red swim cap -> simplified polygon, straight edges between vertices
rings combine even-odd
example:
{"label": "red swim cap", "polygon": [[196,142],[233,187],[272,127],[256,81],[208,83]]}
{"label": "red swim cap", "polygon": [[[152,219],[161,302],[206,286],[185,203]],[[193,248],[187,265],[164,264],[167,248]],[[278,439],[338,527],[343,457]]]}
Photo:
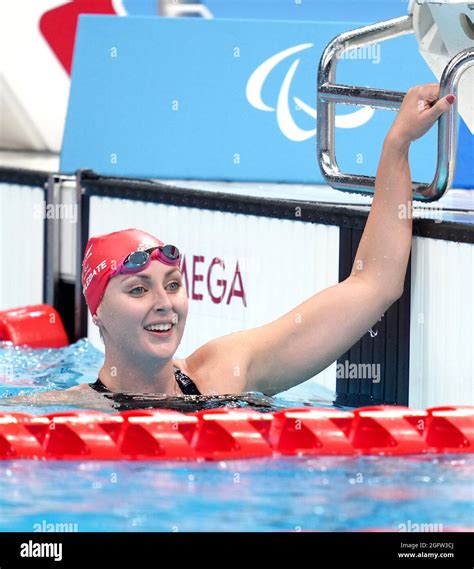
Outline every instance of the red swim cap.
{"label": "red swim cap", "polygon": [[82,265],[82,274],[81,281],[85,298],[92,315],[95,315],[97,308],[101,301],[112,274],[129,253],[139,250],[144,250],[165,244],[162,241],[148,233],[137,229],[127,229],[100,236],[90,238],[87,244]]}

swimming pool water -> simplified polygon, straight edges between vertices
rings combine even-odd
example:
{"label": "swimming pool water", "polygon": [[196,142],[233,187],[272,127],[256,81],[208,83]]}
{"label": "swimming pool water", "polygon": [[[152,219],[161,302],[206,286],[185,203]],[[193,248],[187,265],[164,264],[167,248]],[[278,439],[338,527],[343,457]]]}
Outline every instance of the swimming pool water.
{"label": "swimming pool water", "polygon": [[64,389],[82,383],[94,381],[97,377],[97,373],[103,361],[103,354],[92,346],[88,340],[83,339],[64,348],[58,349],[37,349],[15,346],[9,342],[0,342],[0,398],[9,396],[26,395],[51,389]]}
{"label": "swimming pool water", "polygon": [[[61,390],[81,384],[95,382],[104,359],[103,353],[92,346],[88,340],[83,339],[67,347],[59,349],[35,349],[14,346],[7,342],[0,342],[0,411],[18,411],[35,414],[78,409],[93,405],[96,400],[95,393],[91,390],[89,398],[87,393],[81,397],[83,405],[62,404],[37,406],[34,402],[25,401],[24,405],[11,407],[7,399],[13,396],[29,396],[49,390]],[[284,394],[273,397],[268,397],[261,394],[245,395],[240,398],[230,397],[227,401],[227,407],[251,407],[255,410],[268,411],[277,410],[288,407],[300,407],[306,405],[316,405],[326,407],[332,407],[335,396],[334,392],[312,383],[309,395],[292,395],[290,399]],[[189,397],[167,398],[167,402],[173,402],[176,410],[190,411],[206,408],[222,407],[222,399],[218,397]],[[150,399],[149,395],[133,397],[132,407],[148,407]],[[163,398],[158,396],[154,402],[157,407],[163,407]],[[178,403],[188,399],[188,403]]]}
{"label": "swimming pool water", "polygon": [[394,531],[416,531],[416,524],[428,524],[432,532],[474,527],[472,502],[473,492],[474,457],[449,455],[436,458],[325,457],[311,458],[264,459],[212,463],[142,462],[72,462],[0,461],[0,531],[34,531],[39,528],[55,527],[47,524],[69,524],[68,529],[76,531],[265,531],[338,531],[382,528]]}
{"label": "swimming pool water", "polygon": [[[0,531],[7,531],[132,531],[333,531],[383,529],[394,531],[416,531],[422,523],[429,532],[474,528],[474,455],[441,455],[436,456],[386,457],[327,457],[263,459],[211,462],[78,462],[12,460],[0,461]],[[103,355],[84,339],[75,344],[60,350],[31,350],[4,344],[0,347],[0,397],[32,393],[46,389],[57,389],[95,380]],[[64,406],[2,408],[0,398],[0,411],[14,410],[38,413],[64,410]],[[277,405],[301,406],[304,400],[275,399]],[[329,404],[323,389],[320,397],[313,395],[313,404]]]}

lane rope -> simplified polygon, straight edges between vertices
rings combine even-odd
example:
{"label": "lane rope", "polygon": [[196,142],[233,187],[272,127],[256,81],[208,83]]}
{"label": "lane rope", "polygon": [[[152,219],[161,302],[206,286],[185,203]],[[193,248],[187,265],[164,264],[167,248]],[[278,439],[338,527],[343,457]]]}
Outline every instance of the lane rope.
{"label": "lane rope", "polygon": [[342,455],[349,456],[372,455],[406,455],[474,452],[474,407],[436,407],[421,411],[397,406],[379,406],[355,409],[351,412],[334,409],[308,407],[282,410],[275,413],[263,413],[242,409],[216,409],[186,414],[170,410],[142,410],[108,414],[92,411],[63,412],[39,416],[22,413],[0,413],[0,459],[87,460],[216,460],[282,456]]}

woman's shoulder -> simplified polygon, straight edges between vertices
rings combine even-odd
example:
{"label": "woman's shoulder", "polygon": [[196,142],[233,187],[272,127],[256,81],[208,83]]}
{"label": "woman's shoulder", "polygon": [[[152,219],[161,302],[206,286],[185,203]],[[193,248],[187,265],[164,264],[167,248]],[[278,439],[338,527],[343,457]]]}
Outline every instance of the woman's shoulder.
{"label": "woman's shoulder", "polygon": [[245,391],[246,383],[246,367],[234,358],[229,356],[225,351],[216,350],[214,346],[203,345],[186,358],[173,360],[173,365],[179,369],[189,377],[195,384],[202,394],[215,395],[234,393],[241,393]]}

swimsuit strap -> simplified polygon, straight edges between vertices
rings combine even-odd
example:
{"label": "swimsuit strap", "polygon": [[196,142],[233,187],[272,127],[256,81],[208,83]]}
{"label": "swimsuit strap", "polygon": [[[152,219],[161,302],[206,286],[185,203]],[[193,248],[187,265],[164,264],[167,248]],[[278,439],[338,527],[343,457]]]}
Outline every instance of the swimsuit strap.
{"label": "swimsuit strap", "polygon": [[[183,372],[178,368],[175,367],[175,378],[183,394],[188,395],[199,395],[201,394],[197,387],[191,378],[190,378]],[[96,382],[88,384],[91,388],[98,392],[105,393],[113,393],[101,382],[100,378],[97,378]]]}
{"label": "swimsuit strap", "polygon": [[188,395],[201,395],[201,393],[191,378],[190,378],[183,372],[178,368],[175,367],[175,378],[183,394]]}
{"label": "swimsuit strap", "polygon": [[93,389],[98,392],[107,393],[111,393],[109,389],[101,382],[100,378],[97,378],[96,382],[92,383],[89,383],[89,386]]}

